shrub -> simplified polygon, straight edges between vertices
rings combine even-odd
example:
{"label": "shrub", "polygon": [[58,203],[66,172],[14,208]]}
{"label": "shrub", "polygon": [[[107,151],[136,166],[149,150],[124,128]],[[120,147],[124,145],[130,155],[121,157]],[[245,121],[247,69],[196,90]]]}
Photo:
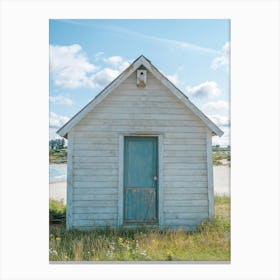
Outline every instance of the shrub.
{"label": "shrub", "polygon": [[65,219],[66,211],[66,205],[64,205],[62,201],[59,201],[51,199],[49,201],[49,217],[50,221],[52,221],[58,219]]}

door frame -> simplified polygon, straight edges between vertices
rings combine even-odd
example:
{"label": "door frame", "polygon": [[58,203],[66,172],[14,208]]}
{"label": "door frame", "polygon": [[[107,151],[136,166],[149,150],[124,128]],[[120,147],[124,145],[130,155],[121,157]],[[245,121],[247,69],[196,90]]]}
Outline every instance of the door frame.
{"label": "door frame", "polygon": [[124,225],[123,217],[124,217],[124,136],[145,137],[158,137],[158,183],[157,187],[158,195],[158,226],[162,229],[162,223],[163,209],[162,204],[163,206],[163,184],[162,186],[163,170],[163,133],[157,133],[149,132],[145,133],[141,132],[142,133],[125,133],[119,134],[119,173],[118,196],[118,228]]}

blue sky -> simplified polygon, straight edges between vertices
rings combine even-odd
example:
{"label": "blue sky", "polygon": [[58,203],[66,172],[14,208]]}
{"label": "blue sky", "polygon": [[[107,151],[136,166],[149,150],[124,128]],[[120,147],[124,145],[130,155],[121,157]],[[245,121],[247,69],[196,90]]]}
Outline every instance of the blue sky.
{"label": "blue sky", "polygon": [[49,24],[50,28],[49,36],[50,50],[50,139],[58,138],[55,131],[92,99],[110,82],[133,61],[142,54],[146,57],[184,93],[188,96],[193,103],[197,106],[225,132],[222,138],[214,137],[213,144],[229,145],[229,57],[230,35],[230,20],[178,20],[84,20],[64,19],[62,20],[50,20]]}

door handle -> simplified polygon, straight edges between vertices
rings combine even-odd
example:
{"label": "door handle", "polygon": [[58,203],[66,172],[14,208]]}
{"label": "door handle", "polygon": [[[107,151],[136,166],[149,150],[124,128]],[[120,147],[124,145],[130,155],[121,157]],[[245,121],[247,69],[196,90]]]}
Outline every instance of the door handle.
{"label": "door handle", "polygon": [[156,181],[158,180],[158,178],[155,174],[155,176],[153,176],[153,180]]}

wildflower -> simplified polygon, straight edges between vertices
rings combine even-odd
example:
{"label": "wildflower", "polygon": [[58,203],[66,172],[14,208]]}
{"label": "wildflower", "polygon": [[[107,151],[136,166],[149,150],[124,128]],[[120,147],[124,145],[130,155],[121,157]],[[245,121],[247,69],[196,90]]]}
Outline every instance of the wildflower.
{"label": "wildflower", "polygon": [[108,257],[112,257],[113,256],[113,252],[109,250],[104,254]]}
{"label": "wildflower", "polygon": [[147,254],[145,250],[141,252],[140,255],[145,256],[147,256]]}
{"label": "wildflower", "polygon": [[59,241],[62,239],[60,237],[56,237],[56,240]]}
{"label": "wildflower", "polygon": [[135,250],[137,251],[139,248],[139,243],[137,239],[136,241]]}
{"label": "wildflower", "polygon": [[58,255],[57,251],[55,249],[51,248],[49,250],[49,254],[52,255]]}

